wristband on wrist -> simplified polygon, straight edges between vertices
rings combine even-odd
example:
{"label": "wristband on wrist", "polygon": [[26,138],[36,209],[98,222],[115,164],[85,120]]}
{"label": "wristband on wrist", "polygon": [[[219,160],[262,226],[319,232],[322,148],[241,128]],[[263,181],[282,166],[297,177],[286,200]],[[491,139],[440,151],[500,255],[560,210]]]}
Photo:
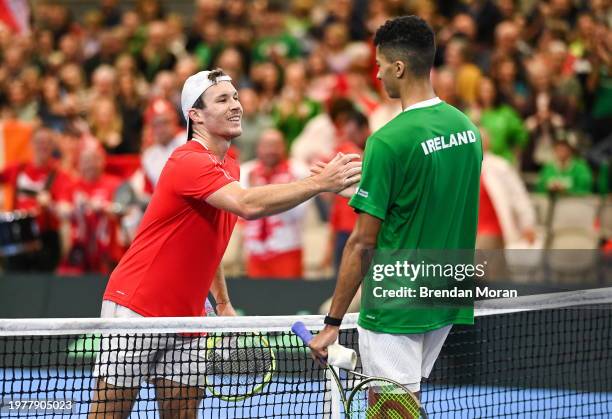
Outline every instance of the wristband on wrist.
{"label": "wristband on wrist", "polygon": [[342,322],[343,319],[341,318],[335,318],[328,315],[326,315],[324,320],[324,324],[334,326],[340,326]]}

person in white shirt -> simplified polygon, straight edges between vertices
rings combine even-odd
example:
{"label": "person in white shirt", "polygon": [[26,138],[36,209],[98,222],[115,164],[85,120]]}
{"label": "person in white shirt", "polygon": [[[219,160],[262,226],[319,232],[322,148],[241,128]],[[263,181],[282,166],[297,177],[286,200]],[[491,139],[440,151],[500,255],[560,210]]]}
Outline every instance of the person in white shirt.
{"label": "person in white shirt", "polygon": [[[247,275],[252,278],[289,278],[294,279],[302,277],[303,271],[302,263],[303,255],[303,228],[307,202],[294,208],[279,214],[255,220],[245,221],[244,230],[244,246],[247,256]],[[299,162],[291,159],[287,159],[285,141],[282,133],[275,129],[267,129],[262,133],[257,146],[257,159],[244,163],[241,167],[241,184],[246,188],[270,184],[290,182],[308,177],[310,173],[307,167]]]}
{"label": "person in white shirt", "polygon": [[152,111],[150,123],[153,140],[153,144],[143,151],[141,159],[143,170],[148,180],[154,188],[158,180],[162,170],[167,160],[176,147],[186,142],[186,133],[180,127],[177,115],[172,106],[172,104],[162,99],[158,99],[152,105]]}

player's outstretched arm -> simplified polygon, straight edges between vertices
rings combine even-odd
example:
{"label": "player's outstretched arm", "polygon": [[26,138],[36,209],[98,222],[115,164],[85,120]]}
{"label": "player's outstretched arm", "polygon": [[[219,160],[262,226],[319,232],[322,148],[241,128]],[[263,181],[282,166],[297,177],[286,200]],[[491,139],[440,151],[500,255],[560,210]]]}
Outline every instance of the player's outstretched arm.
{"label": "player's outstretched arm", "polygon": [[254,219],[279,213],[294,207],[322,192],[338,192],[360,181],[361,175],[361,162],[355,160],[360,157],[355,154],[345,154],[339,153],[320,173],[298,181],[285,184],[274,184],[244,189],[237,182],[233,182],[212,193],[206,200],[211,206],[229,211],[245,219]]}
{"label": "player's outstretched arm", "polygon": [[[358,289],[369,266],[370,258],[376,246],[378,234],[382,221],[375,217],[366,213],[360,213],[354,229],[349,238],[343,252],[337,282],[329,312],[330,317],[342,319]],[[309,344],[313,355],[316,359],[323,359],[327,357],[327,347],[337,340],[339,327],[327,325]]]}

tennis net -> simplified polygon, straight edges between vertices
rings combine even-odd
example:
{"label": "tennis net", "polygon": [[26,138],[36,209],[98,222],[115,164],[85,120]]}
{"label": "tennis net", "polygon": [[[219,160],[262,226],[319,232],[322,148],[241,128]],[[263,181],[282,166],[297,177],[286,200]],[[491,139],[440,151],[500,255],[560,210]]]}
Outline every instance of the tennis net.
{"label": "tennis net", "polygon": [[[314,364],[302,343],[290,333],[291,324],[300,319],[312,330],[321,329],[321,316],[275,316],[230,318],[58,319],[0,319],[0,378],[1,398],[0,417],[83,417],[93,408],[106,413],[119,412],[126,404],[108,402],[109,398],[126,402],[135,396],[131,417],[158,417],[161,408],[168,412],[188,409],[202,394],[184,393],[175,383],[190,384],[205,396],[197,406],[198,416],[206,418],[327,418],[344,417],[335,385],[325,371]],[[592,290],[477,302],[475,326],[454,327],[431,375],[422,388],[422,400],[430,418],[535,417],[610,417],[612,410],[612,289]],[[141,386],[132,396],[106,388],[104,404],[94,397],[97,372],[119,387]],[[357,349],[356,315],[348,315],[343,325],[339,343]],[[97,356],[105,359],[96,367]],[[346,381],[347,390],[356,383]]]}

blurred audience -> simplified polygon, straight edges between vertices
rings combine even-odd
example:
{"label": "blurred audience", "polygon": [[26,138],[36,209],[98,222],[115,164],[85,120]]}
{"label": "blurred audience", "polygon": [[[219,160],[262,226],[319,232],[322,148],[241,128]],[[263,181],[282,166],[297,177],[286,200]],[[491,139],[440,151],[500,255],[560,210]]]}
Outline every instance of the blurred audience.
{"label": "blurred audience", "polygon": [[[612,140],[612,91],[610,77],[612,50],[612,6],[605,0],[519,2],[508,0],[467,2],[373,0],[368,2],[349,0],[331,2],[296,0],[292,2],[195,0],[189,14],[176,14],[184,7],[157,0],[130,2],[102,0],[93,8],[77,15],[68,3],[29,2],[32,18],[28,32],[18,33],[0,23],[0,171],[33,160],[31,134],[38,125],[55,131],[54,162],[76,182],[82,180],[81,151],[97,145],[103,148],[106,174],[114,173],[140,191],[148,177],[154,178],[185,124],[180,110],[180,90],[186,78],[199,70],[220,66],[232,76],[244,108],[243,133],[232,148],[243,162],[254,159],[262,134],[273,126],[282,133],[286,154],[305,164],[327,157],[346,142],[351,118],[357,110],[366,117],[373,132],[401,112],[399,101],[388,99],[376,77],[376,66],[372,35],[386,19],[403,14],[419,14],[435,28],[438,48],[432,79],[437,95],[467,113],[489,133],[491,152],[521,169],[527,176],[540,172],[547,178],[570,176],[572,187],[558,181],[540,181],[539,190],[562,189],[592,193],[596,187],[584,174],[592,169],[581,159],[585,155],[595,171],[598,192],[609,193]],[[14,187],[3,184],[2,208],[11,209]],[[571,158],[559,142],[573,132],[582,140],[571,146]],[[81,268],[99,270],[116,256],[103,256],[105,262],[80,263]],[[150,111],[165,102],[163,114],[152,119]],[[325,198],[316,201],[326,220]],[[116,225],[125,214],[108,215]]]}

